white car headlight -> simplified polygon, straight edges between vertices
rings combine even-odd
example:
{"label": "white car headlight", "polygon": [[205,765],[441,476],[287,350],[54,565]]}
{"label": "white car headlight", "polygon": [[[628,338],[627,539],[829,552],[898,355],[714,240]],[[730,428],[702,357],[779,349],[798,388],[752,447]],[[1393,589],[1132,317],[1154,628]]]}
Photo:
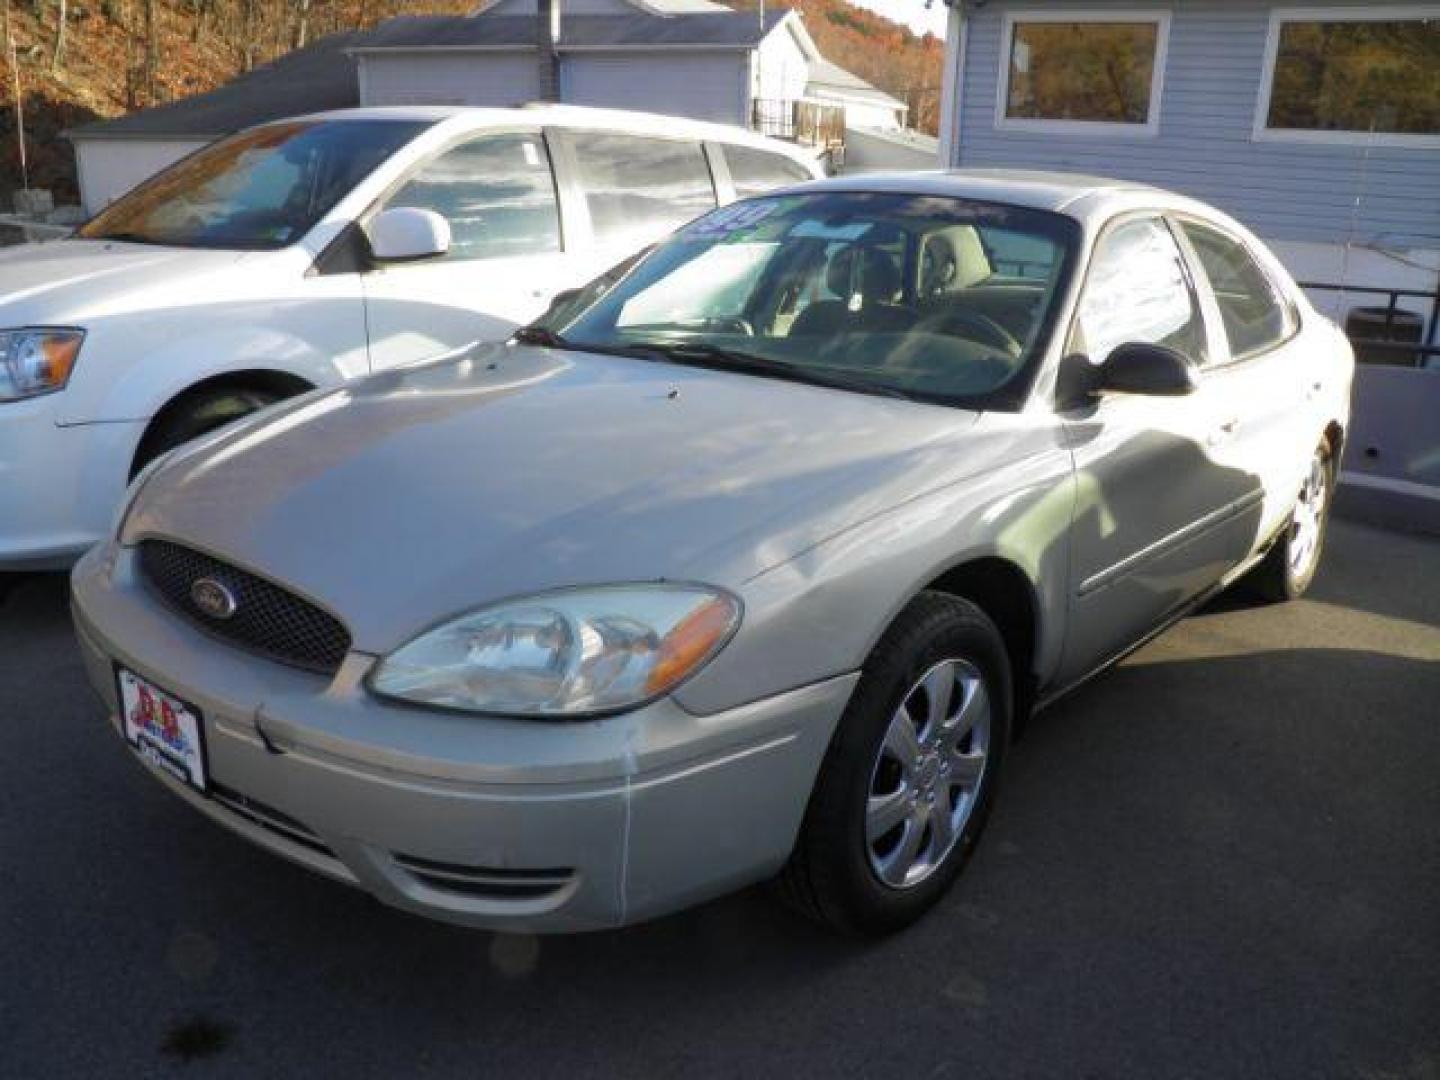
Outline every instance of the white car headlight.
{"label": "white car headlight", "polygon": [[27,328],[0,331],[0,401],[10,401],[33,397],[63,389],[69,380],[85,336],[83,331],[74,329]]}
{"label": "white car headlight", "polygon": [[369,677],[372,691],[382,696],[479,713],[566,718],[623,710],[662,696],[698,670],[724,646],[740,622],[740,602],[729,594],[699,586],[661,583],[579,588],[499,603],[431,629],[384,659]]}

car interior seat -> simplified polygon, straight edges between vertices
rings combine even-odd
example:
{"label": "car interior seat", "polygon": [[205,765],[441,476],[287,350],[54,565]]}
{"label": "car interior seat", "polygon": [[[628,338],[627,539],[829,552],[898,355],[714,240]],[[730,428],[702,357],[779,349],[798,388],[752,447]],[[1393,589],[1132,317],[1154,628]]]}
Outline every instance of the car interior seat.
{"label": "car interior seat", "polygon": [[903,279],[894,257],[877,247],[861,247],[851,245],[832,255],[826,269],[826,283],[830,292],[840,298],[815,301],[802,310],[791,328],[790,336],[832,334],[857,331],[878,332],[903,330],[914,322],[914,313],[901,303]]}

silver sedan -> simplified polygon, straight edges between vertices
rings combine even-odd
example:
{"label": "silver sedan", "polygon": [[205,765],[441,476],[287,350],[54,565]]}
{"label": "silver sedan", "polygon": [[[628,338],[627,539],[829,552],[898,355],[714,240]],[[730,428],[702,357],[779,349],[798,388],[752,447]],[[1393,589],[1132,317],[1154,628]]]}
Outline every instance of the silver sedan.
{"label": "silver sedan", "polygon": [[1272,600],[1300,595],[1315,574],[1348,413],[1350,348],[1252,234],[1215,210],[1158,189],[1059,175],[979,173],[822,181],[714,211],[554,308],[511,341],[294,400],[173,453],[137,479],[112,539],[91,552],[73,574],[76,628],[114,729],[158,779],[200,811],[262,846],[409,911],[480,927],[567,931],[629,924],[771,877],[801,909],[842,930],[873,935],[902,927],[934,904],[959,874],[993,805],[1008,746],[1024,718],[1234,581]]}

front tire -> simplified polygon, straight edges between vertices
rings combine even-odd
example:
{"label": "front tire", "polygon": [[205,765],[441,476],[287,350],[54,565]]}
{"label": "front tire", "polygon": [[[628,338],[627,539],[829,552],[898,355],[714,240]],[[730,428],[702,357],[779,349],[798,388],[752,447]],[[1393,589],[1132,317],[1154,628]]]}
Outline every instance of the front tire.
{"label": "front tire", "polygon": [[1271,549],[1252,573],[1247,584],[1251,592],[1266,602],[1282,602],[1298,599],[1310,586],[1318,569],[1328,527],[1328,517],[1333,496],[1335,472],[1333,453],[1328,441],[1323,439],[1316,450],[1289,521]]}
{"label": "front tire", "polygon": [[219,388],[199,393],[187,400],[182,398],[158,416],[142,438],[132,466],[132,477],[157,457],[185,443],[280,400],[279,395],[256,389],[238,388]]}
{"label": "front tire", "polygon": [[822,764],[794,853],[780,880],[781,895],[808,916],[843,932],[874,937],[913,923],[944,895],[964,866],[989,814],[1011,732],[1013,709],[1011,674],[1004,640],[984,612],[964,599],[927,591],[905,609],[872,652]]}

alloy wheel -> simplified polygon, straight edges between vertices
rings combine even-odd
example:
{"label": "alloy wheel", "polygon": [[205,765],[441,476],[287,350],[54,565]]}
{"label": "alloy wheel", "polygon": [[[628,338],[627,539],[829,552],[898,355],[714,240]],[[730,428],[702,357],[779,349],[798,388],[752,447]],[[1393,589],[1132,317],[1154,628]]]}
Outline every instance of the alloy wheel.
{"label": "alloy wheel", "polygon": [[1317,453],[1300,491],[1293,514],[1288,554],[1289,568],[1292,576],[1297,579],[1304,578],[1311,570],[1319,552],[1328,492],[1329,477],[1325,459]]}
{"label": "alloy wheel", "polygon": [[977,667],[962,659],[948,659],[935,664],[911,687],[892,716],[872,769],[865,818],[865,843],[870,866],[880,881],[893,888],[910,888],[928,879],[944,862],[959,839],[976,804],[989,755],[991,728],[991,705],[984,679]]}

